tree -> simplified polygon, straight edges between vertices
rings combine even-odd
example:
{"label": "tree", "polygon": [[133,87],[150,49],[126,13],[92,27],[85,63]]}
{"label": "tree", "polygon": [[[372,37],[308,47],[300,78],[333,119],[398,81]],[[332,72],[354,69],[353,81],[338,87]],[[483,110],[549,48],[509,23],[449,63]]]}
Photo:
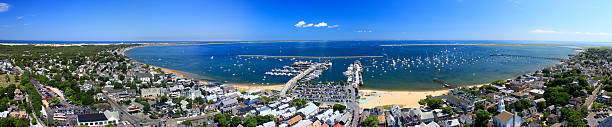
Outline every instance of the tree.
{"label": "tree", "polygon": [[192,122],[190,121],[186,121],[181,123],[184,125],[189,126],[193,125],[192,124]]}
{"label": "tree", "polygon": [[125,78],[125,75],[121,74],[119,74],[119,78],[122,82]]}
{"label": "tree", "polygon": [[239,116],[235,116],[231,118],[231,120],[230,124],[232,127],[236,127],[242,123],[242,118],[238,117]]}
{"label": "tree", "polygon": [[445,113],[449,114],[449,116],[453,116],[454,114],[453,108],[451,107],[444,107],[443,109],[442,107],[442,112]]}
{"label": "tree", "polygon": [[493,113],[497,112],[498,108],[497,106],[492,106],[488,108],[487,111],[487,112],[492,113]]}
{"label": "tree", "polygon": [[491,119],[490,115],[492,115],[488,112],[483,110],[478,110],[477,112],[476,110],[475,116],[476,114],[476,118],[474,122],[474,126],[477,127],[487,127],[490,117]]}
{"label": "tree", "polygon": [[217,125],[220,127],[230,127],[230,121],[231,115],[227,114],[215,114],[214,117],[214,121],[219,124]]}
{"label": "tree", "polygon": [[362,120],[361,126],[366,127],[379,127],[377,126],[378,122],[379,122],[377,117],[375,116],[371,116],[367,117],[363,122]]}
{"label": "tree", "polygon": [[346,106],[341,104],[334,104],[333,106],[333,110],[336,111],[344,112],[344,111],[346,108]]}
{"label": "tree", "polygon": [[541,112],[545,110],[543,109],[546,109],[547,105],[545,101],[541,101],[543,102],[538,102],[536,103],[537,109],[537,110]]}
{"label": "tree", "polygon": [[307,103],[305,100],[301,99],[295,99],[291,101],[291,106],[303,107],[306,106],[306,102]]}
{"label": "tree", "polygon": [[548,105],[554,105],[559,106],[568,104],[571,97],[571,95],[567,93],[565,89],[557,86],[558,87],[550,87],[546,89],[544,93],[544,97],[547,102]]}
{"label": "tree", "polygon": [[[497,85],[503,85],[507,82],[504,80],[496,80],[498,81],[494,81],[490,84]],[[494,88],[495,88],[495,87],[494,86]]]}
{"label": "tree", "polygon": [[528,99],[522,99],[518,101],[507,106],[509,107],[505,109],[508,111],[511,111],[511,109],[515,109],[513,110],[520,112],[531,107],[531,101]]}
{"label": "tree", "polygon": [[441,107],[441,105],[445,102],[440,98],[432,98],[427,101],[427,106],[431,108],[432,109],[437,109]]}
{"label": "tree", "polygon": [[484,103],[482,102],[477,102],[474,107],[474,110],[486,110],[485,107],[486,107]]}

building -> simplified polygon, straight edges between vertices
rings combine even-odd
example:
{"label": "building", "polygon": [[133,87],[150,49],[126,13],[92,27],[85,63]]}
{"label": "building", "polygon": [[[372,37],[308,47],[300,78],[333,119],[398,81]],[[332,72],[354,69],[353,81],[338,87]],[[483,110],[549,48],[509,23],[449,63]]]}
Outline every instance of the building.
{"label": "building", "polygon": [[500,99],[498,105],[498,111],[493,118],[494,125],[497,127],[520,127],[522,122],[521,118],[520,117],[505,110],[505,107],[503,99]]}
{"label": "building", "polygon": [[11,112],[7,115],[9,116],[14,117],[24,118],[28,118],[28,113],[27,113],[24,111],[20,111],[16,112]]}
{"label": "building", "polygon": [[166,92],[165,88],[144,88],[146,89],[141,89],[141,97],[144,98],[156,98],[156,97],[165,95],[165,90]]}
{"label": "building", "polygon": [[24,99],[24,97],[20,89],[15,89],[14,92],[14,100],[19,101],[23,101]]}
{"label": "building", "polygon": [[473,107],[475,103],[480,101],[484,101],[487,99],[482,99],[464,91],[453,89],[455,90],[450,90],[448,95],[442,95],[441,97],[449,104],[453,106],[458,107],[464,110],[465,111],[469,112],[473,110]]}
{"label": "building", "polygon": [[102,127],[110,124],[105,114],[99,113],[95,113],[93,114],[88,114],[78,115],[77,117],[78,125],[85,125],[95,127]]}

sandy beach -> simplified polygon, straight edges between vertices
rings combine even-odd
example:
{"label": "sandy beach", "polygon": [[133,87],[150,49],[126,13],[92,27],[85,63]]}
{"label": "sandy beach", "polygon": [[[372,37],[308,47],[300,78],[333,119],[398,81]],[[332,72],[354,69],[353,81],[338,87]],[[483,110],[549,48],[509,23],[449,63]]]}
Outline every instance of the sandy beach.
{"label": "sandy beach", "polygon": [[[413,91],[405,90],[407,91],[398,90],[400,91],[384,90],[359,89],[359,93],[361,97],[360,102],[366,101],[360,104],[360,108],[373,108],[378,106],[393,105],[398,105],[405,108],[418,108],[421,106],[418,104],[418,100],[425,99],[427,95],[436,96],[448,93],[449,89],[442,90],[424,91]],[[488,85],[486,84],[479,84],[477,85],[466,86],[469,87],[475,87],[475,86],[479,87],[483,85]]]}
{"label": "sandy beach", "polygon": [[256,90],[279,90],[283,88],[285,86],[281,84],[269,85],[260,85],[244,84],[240,84],[228,83],[233,85],[239,90],[249,91]]}

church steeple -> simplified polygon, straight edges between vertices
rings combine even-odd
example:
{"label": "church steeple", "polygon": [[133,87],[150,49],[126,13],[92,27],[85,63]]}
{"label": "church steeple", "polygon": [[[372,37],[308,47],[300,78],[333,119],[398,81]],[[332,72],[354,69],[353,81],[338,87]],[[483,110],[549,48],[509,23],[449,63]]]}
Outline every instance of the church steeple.
{"label": "church steeple", "polygon": [[499,100],[498,105],[498,112],[500,113],[505,110],[505,107],[503,98],[502,96]]}

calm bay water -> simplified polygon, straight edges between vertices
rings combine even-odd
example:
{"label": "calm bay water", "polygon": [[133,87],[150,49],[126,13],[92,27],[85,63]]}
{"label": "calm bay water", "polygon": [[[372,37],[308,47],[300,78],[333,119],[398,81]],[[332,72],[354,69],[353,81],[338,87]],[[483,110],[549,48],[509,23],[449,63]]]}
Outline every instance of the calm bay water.
{"label": "calm bay water", "polygon": [[[554,46],[509,46],[505,45],[495,46],[465,45],[432,45],[410,46],[379,46],[387,44],[437,44],[460,43],[513,43],[505,41],[335,41],[331,42],[283,42],[261,43],[245,43],[194,45],[155,46],[135,48],[126,52],[129,57],[144,63],[196,74],[198,78],[230,83],[283,84],[292,77],[286,76],[273,76],[263,74],[267,71],[289,65],[297,60],[329,61],[334,64],[329,70],[325,71],[318,81],[333,81],[346,80],[342,73],[353,61],[358,60],[365,66],[364,73],[364,87],[368,88],[394,90],[426,90],[441,89],[442,85],[432,81],[436,78],[457,85],[467,85],[487,83],[496,80],[512,78],[526,73],[533,72],[542,68],[556,64],[559,60],[544,59],[525,57],[515,57],[489,56],[498,53],[528,56],[536,56],[552,58],[567,58],[568,54],[576,53],[568,47]],[[236,57],[240,55],[302,56],[385,56],[381,58],[343,59],[300,59],[278,58],[254,58]]]}

